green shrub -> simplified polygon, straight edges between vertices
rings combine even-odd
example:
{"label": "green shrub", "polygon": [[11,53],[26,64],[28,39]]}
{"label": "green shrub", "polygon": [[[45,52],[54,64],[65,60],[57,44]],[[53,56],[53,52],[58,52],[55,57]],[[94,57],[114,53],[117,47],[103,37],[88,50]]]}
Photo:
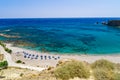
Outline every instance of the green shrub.
{"label": "green shrub", "polygon": [[20,74],[21,78],[24,74],[22,73]]}
{"label": "green shrub", "polygon": [[8,62],[6,61],[2,61],[4,62],[0,62],[0,68],[6,68],[8,66]]}
{"label": "green shrub", "polygon": [[115,64],[115,70],[120,72],[120,63],[116,63],[118,64]]}
{"label": "green shrub", "polygon": [[109,70],[113,70],[115,66],[114,67],[114,63],[111,62],[103,59],[99,60],[98,60],[91,65],[91,66],[93,69],[100,68],[104,68],[105,70],[105,68]]}
{"label": "green shrub", "polygon": [[8,49],[5,44],[0,41],[0,45],[4,48],[5,51],[11,54],[12,52],[12,50]]}
{"label": "green shrub", "polygon": [[95,80],[115,80],[115,77],[114,72],[106,69],[102,69],[98,68],[99,69],[95,69],[93,73],[95,78]]}
{"label": "green shrub", "polygon": [[13,53],[11,52],[13,51],[7,48],[5,48],[5,51],[9,53]]}
{"label": "green shrub", "polygon": [[115,76],[115,80],[120,80],[120,73],[116,73]]}
{"label": "green shrub", "polygon": [[7,46],[2,42],[0,40],[0,45],[4,48]]}
{"label": "green shrub", "polygon": [[22,63],[22,61],[21,60],[17,60],[16,63]]}
{"label": "green shrub", "polygon": [[115,80],[115,75],[114,70],[115,68],[115,64],[109,61],[102,59],[103,60],[98,60],[91,65],[92,69],[93,67],[93,72],[95,79],[96,80]]}
{"label": "green shrub", "polygon": [[57,79],[58,78],[59,78],[63,80],[70,80],[68,79],[76,77],[83,78],[89,78],[90,74],[90,70],[89,69],[84,63],[77,61],[72,61],[70,62],[65,63],[62,65],[58,66],[56,70],[55,69],[54,73]]}

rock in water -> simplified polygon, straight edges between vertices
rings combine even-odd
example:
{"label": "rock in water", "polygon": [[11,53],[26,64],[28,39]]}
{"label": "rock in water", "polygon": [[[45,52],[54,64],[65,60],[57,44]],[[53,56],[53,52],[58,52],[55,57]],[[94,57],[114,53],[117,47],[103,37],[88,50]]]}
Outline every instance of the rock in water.
{"label": "rock in water", "polygon": [[120,26],[120,20],[110,20],[112,21],[108,21],[107,25],[110,26]]}

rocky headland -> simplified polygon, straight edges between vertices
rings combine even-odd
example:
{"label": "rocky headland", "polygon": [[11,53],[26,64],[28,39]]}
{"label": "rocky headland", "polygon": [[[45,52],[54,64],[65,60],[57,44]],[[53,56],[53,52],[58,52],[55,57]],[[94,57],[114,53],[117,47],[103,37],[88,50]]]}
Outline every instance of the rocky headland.
{"label": "rocky headland", "polygon": [[110,26],[120,26],[120,20],[112,20],[108,21],[107,25]]}

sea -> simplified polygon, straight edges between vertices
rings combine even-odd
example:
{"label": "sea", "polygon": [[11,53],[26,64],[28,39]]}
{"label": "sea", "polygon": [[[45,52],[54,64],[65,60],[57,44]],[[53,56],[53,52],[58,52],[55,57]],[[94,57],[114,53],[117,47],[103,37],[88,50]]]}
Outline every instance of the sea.
{"label": "sea", "polygon": [[6,36],[0,36],[0,41],[1,41],[9,43],[13,43],[14,45],[15,46],[24,48],[41,52],[45,52],[53,54],[91,54],[89,55],[96,54],[120,54],[120,28],[118,27],[114,27],[101,24],[103,22],[107,22],[110,20],[120,20],[120,18],[11,18],[7,19],[0,19],[0,34],[8,35]]}

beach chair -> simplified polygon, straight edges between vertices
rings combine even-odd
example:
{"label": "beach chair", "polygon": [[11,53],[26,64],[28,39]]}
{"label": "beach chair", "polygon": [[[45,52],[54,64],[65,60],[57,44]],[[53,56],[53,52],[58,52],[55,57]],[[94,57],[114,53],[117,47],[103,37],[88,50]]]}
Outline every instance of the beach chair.
{"label": "beach chair", "polygon": [[27,58],[28,53],[24,53],[24,58]]}
{"label": "beach chair", "polygon": [[28,57],[26,56],[28,55],[24,55],[24,58]]}
{"label": "beach chair", "polygon": [[52,58],[55,58],[53,55]]}
{"label": "beach chair", "polygon": [[28,54],[28,58],[30,58],[31,54]]}
{"label": "beach chair", "polygon": [[58,56],[58,59],[60,59],[60,56]]}
{"label": "beach chair", "polygon": [[41,60],[43,60],[43,56],[42,55],[40,56]]}
{"label": "beach chair", "polygon": [[36,55],[35,59],[39,59],[37,58],[40,56]]}
{"label": "beach chair", "polygon": [[31,59],[33,59],[35,55],[33,54],[31,57]]}
{"label": "beach chair", "polygon": [[47,59],[47,56],[44,56],[45,60]]}
{"label": "beach chair", "polygon": [[28,55],[29,54],[24,52],[24,55]]}
{"label": "beach chair", "polygon": [[57,60],[57,58],[54,58],[54,60]]}
{"label": "beach chair", "polygon": [[48,56],[49,59],[51,59],[51,56]]}

